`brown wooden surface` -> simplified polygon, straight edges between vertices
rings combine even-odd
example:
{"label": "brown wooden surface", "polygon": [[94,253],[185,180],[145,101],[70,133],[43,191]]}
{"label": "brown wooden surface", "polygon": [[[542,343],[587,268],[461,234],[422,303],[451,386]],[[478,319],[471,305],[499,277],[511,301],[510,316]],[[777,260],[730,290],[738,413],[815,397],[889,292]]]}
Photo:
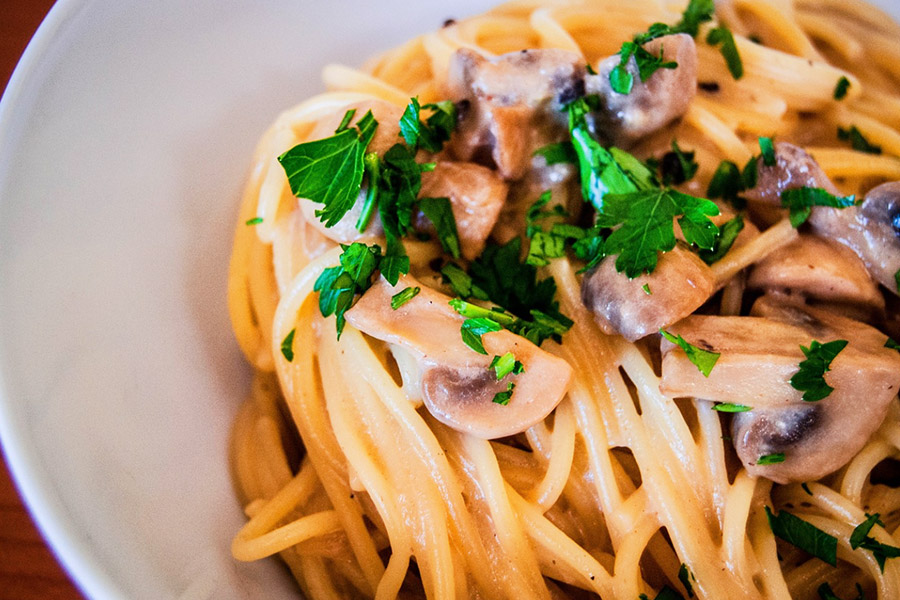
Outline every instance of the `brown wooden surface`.
{"label": "brown wooden surface", "polygon": [[[11,479],[4,460],[0,460],[0,600],[80,600],[84,598],[77,590],[46,545],[24,506]],[[18,60],[31,37],[54,0],[0,0],[0,89],[4,89]]]}

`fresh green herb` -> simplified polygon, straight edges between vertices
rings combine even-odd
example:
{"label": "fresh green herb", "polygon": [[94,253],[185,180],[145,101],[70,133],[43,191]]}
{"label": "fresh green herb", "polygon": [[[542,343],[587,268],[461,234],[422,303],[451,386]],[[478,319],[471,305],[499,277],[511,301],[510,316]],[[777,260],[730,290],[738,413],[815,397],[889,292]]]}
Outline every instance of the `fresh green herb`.
{"label": "fresh green herb", "polygon": [[568,141],[552,143],[538,149],[532,154],[542,156],[545,158],[547,165],[562,164],[576,164],[578,159],[572,143]]}
{"label": "fresh green herb", "polygon": [[551,198],[551,193],[548,189],[540,197],[526,212],[526,236],[530,239],[529,250],[525,262],[530,265],[537,266],[543,266],[549,264],[549,259],[559,258],[565,256],[565,248],[568,240],[579,240],[585,237],[585,230],[576,226],[558,222],[553,224],[549,232],[544,231],[537,222],[551,218],[564,218],[570,216],[561,205],[555,205],[551,210],[542,210]]}
{"label": "fresh green herb", "polygon": [[379,211],[386,235],[401,239],[411,227],[418,194],[421,187],[421,173],[432,165],[421,165],[415,161],[415,152],[401,143],[392,146],[381,159],[381,175],[379,183]]}
{"label": "fresh green herb", "polygon": [[487,354],[482,342],[482,337],[485,333],[501,331],[502,327],[497,321],[490,318],[480,317],[467,319],[461,327],[461,331],[463,342],[473,350],[481,354]]}
{"label": "fresh green herb", "polygon": [[749,159],[741,172],[742,184],[745,190],[753,189],[757,185],[758,179],[758,162],[757,157],[754,156]]}
{"label": "fresh green herb", "polygon": [[281,344],[281,351],[284,357],[288,362],[292,362],[294,357],[293,346],[293,342],[295,335],[296,329],[292,329],[283,340]]}
{"label": "fresh green herb", "polygon": [[789,218],[793,227],[797,228],[807,220],[811,213],[812,207],[817,206],[826,206],[838,208],[845,208],[856,204],[855,196],[839,197],[833,195],[821,188],[803,187],[785,190],[781,195],[781,206],[789,209]]}
{"label": "fresh green herb", "polygon": [[752,410],[752,407],[747,405],[728,403],[718,403],[713,406],[712,409],[720,412],[733,413],[746,412]]}
{"label": "fresh green herb", "polygon": [[531,321],[520,318],[500,308],[487,309],[458,299],[450,300],[450,306],[460,314],[471,319],[475,318],[490,321],[498,328],[504,328],[525,338],[538,346],[547,338],[560,342],[562,335],[572,326],[573,322],[561,314],[551,315],[535,310],[531,310],[532,320]]}
{"label": "fresh green herb", "polygon": [[802,399],[808,402],[820,401],[830,395],[834,388],[828,385],[824,378],[824,374],[830,370],[831,361],[849,344],[846,340],[836,340],[823,344],[813,340],[808,348],[801,345],[801,349],[806,357],[804,361],[800,362],[798,372],[793,375],[790,381],[791,387],[804,392]]}
{"label": "fresh green herb", "polygon": [[[665,585],[655,597],[654,600],[683,600],[683,596],[675,590],[667,585]],[[640,600],[650,600],[646,594],[640,594],[639,596]]]}
{"label": "fresh green herb", "polygon": [[619,52],[620,62],[610,72],[609,77],[611,88],[617,93],[627,95],[633,90],[634,78],[627,68],[628,61],[633,57],[636,63],[640,80],[644,82],[659,69],[673,69],[677,67],[677,62],[664,60],[662,46],[658,56],[653,55],[640,44],[633,41],[623,43]]}
{"label": "fresh green herb", "polygon": [[900,343],[891,338],[888,338],[884,345],[884,347],[895,350],[900,351]]}
{"label": "fresh green herb", "polygon": [[679,335],[673,335],[660,328],[659,333],[666,339],[672,343],[677,345],[684,351],[691,363],[693,363],[704,376],[708,378],[721,353],[712,352],[699,348],[687,342]]}
{"label": "fresh green herb", "polygon": [[698,254],[703,261],[710,265],[722,259],[728,252],[731,248],[744,227],[744,221],[741,215],[737,215],[720,227],[720,235],[716,241],[714,249],[709,251],[701,250]]}
{"label": "fresh green herb", "polygon": [[616,228],[605,241],[604,250],[607,255],[619,255],[616,261],[616,269],[632,279],[644,272],[651,273],[657,265],[659,252],[670,252],[676,245],[673,223],[676,216],[686,241],[703,249],[713,250],[720,229],[708,218],[719,214],[719,210],[715,203],[670,189],[657,189],[624,194],[607,194],[597,217],[597,224],[602,227]]}
{"label": "fresh green herb", "polygon": [[719,46],[719,49],[733,78],[736,80],[742,79],[744,73],[743,64],[736,44],[732,32],[726,26],[720,26],[710,30],[705,41],[712,46]]}
{"label": "fresh green herb", "polygon": [[501,356],[494,355],[489,367],[495,370],[496,377],[498,381],[510,374],[519,374],[525,371],[524,365],[516,359],[512,352],[508,352]]}
{"label": "fresh green herb", "polygon": [[695,160],[695,151],[685,152],[679,146],[676,140],[672,140],[671,145],[672,151],[665,154],[659,164],[660,176],[664,185],[678,185],[690,180],[695,176],[699,168],[699,164]]}
{"label": "fresh green herb", "polygon": [[357,109],[353,108],[346,111],[341,121],[338,126],[333,133],[337,134],[349,128],[349,125],[356,113]]}
{"label": "fresh green herb", "polygon": [[[355,203],[360,191],[363,177],[365,151],[374,134],[378,124],[370,110],[357,123],[355,128],[346,127],[331,137],[297,145],[277,158],[286,172],[292,193],[299,198],[306,198],[323,205],[322,209],[316,210],[316,214],[328,228],[335,225]],[[350,119],[345,115],[342,124]]]}
{"label": "fresh green herb", "polygon": [[801,487],[808,495],[813,496],[813,494],[809,488],[807,483],[803,483],[802,482]]}
{"label": "fresh green herb", "polygon": [[591,75],[596,75],[598,74],[592,65],[588,63],[588,64],[585,65],[586,72]]}
{"label": "fresh green herb", "polygon": [[257,225],[263,223],[263,218],[261,217],[254,217],[256,218],[252,218],[245,221],[245,225],[250,226],[252,226]]}
{"label": "fresh green herb", "polygon": [[761,155],[765,166],[772,167],[776,165],[776,156],[773,142],[771,138],[767,137],[759,137],[759,144],[761,151]]}
{"label": "fresh green herb", "polygon": [[722,161],[715,172],[709,184],[707,191],[707,196],[712,199],[715,198],[720,198],[727,201],[740,210],[746,207],[746,200],[739,197],[740,192],[745,191],[744,180],[742,176],[740,168],[734,163],[730,161]]}
{"label": "fresh green herb", "polygon": [[507,389],[503,392],[499,392],[494,395],[492,402],[497,404],[504,405],[508,405],[510,401],[516,384],[510,381],[507,385]]}
{"label": "fresh green herb", "polygon": [[[835,594],[829,584],[827,582],[820,585],[817,590],[819,596],[821,600],[843,600]],[[854,600],[866,600],[866,597],[861,585],[856,582],[857,595]]]}
{"label": "fresh green herb", "polygon": [[[448,141],[456,123],[456,108],[452,101],[447,101],[420,106],[418,98],[414,97],[407,106],[400,120],[400,128],[401,134],[408,145],[413,148],[421,147],[430,152],[438,152],[442,149],[444,142]],[[421,116],[421,109],[429,109],[434,112],[423,122]]]}
{"label": "fresh green herb", "polygon": [[794,515],[782,510],[776,517],[766,505],[765,511],[771,529],[775,536],[820,559],[832,566],[836,566],[837,554],[837,538],[821,530],[813,525]]}
{"label": "fresh green herb", "polygon": [[757,460],[757,465],[768,465],[782,463],[785,461],[785,454],[782,452],[778,453],[773,453],[760,456]]}
{"label": "fresh green herb", "polygon": [[842,76],[838,81],[835,87],[833,97],[834,95],[834,99],[839,101],[844,99],[847,95],[847,93],[851,84],[850,80],[846,76]]}
{"label": "fresh green herb", "polygon": [[896,558],[900,557],[900,548],[884,544],[869,536],[871,529],[877,524],[884,527],[884,523],[880,519],[880,515],[877,513],[870,515],[866,513],[867,519],[855,528],[850,537],[849,541],[852,549],[862,548],[871,551],[882,572],[884,571],[885,562],[889,558]]}
{"label": "fresh green herb", "polygon": [[476,285],[474,283],[471,276],[456,264],[449,263],[441,268],[442,282],[450,284],[456,296],[465,299],[473,297],[483,300],[488,300],[487,294]]}
{"label": "fresh green herb", "polygon": [[408,302],[417,295],[422,289],[418,287],[407,287],[391,297],[391,309],[396,310]]}
{"label": "fresh green herb", "polygon": [[423,198],[418,201],[419,208],[434,225],[442,248],[454,258],[458,259],[460,255],[460,241],[456,222],[449,199],[444,197],[437,198]]}
{"label": "fresh green herb", "polygon": [[687,593],[689,598],[693,598],[695,594],[694,593],[691,581],[694,578],[692,573],[686,564],[682,563],[679,569],[678,576]]}
{"label": "fresh green herb", "polygon": [[369,152],[364,157],[364,170],[365,174],[368,178],[368,184],[364,201],[356,225],[356,229],[360,232],[364,232],[368,225],[378,205],[378,200],[381,184],[381,159],[376,152]]}
{"label": "fresh green herb", "polygon": [[840,140],[846,141],[850,141],[853,149],[865,153],[878,155],[882,153],[882,147],[870,143],[856,126],[852,125],[849,129],[845,129],[839,126],[837,130],[837,135]]}
{"label": "fresh green herb", "polygon": [[900,292],[900,269],[898,269],[894,276],[897,288],[897,291]]}
{"label": "fresh green herb", "polygon": [[645,283],[642,287],[642,290],[648,295],[652,295],[652,293],[648,284]]}

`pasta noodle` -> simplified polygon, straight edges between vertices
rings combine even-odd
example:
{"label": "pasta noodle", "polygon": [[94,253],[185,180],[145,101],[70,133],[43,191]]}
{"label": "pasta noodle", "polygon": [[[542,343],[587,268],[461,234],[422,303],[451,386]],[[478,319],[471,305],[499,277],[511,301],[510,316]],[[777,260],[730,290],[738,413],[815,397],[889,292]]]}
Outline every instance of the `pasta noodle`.
{"label": "pasta noodle", "polygon": [[[333,119],[347,104],[379,98],[402,109],[413,95],[423,103],[443,101],[449,65],[457,48],[470,48],[489,56],[531,48],[559,48],[579,54],[590,65],[619,51],[619,44],[655,22],[677,23],[683,3],[660,0],[520,0],[421,36],[366,63],[363,69],[329,65],[323,75],[328,91],[282,113],[260,141],[241,205],[229,278],[229,304],[236,338],[255,371],[255,382],[232,427],[231,458],[236,490],[248,518],[231,547],[239,561],[280,555],[308,598],[535,598],[592,597],[625,599],[652,598],[665,586],[704,598],[812,598],[823,582],[846,599],[860,583],[868,598],[900,598],[900,561],[887,560],[881,569],[872,553],[855,550],[848,540],[855,527],[877,511],[886,525],[869,534],[884,544],[900,546],[900,491],[872,478],[879,464],[900,457],[900,409],[894,402],[884,423],[848,465],[816,482],[780,484],[749,476],[734,456],[721,415],[705,400],[672,399],[662,394],[657,361],[647,344],[604,334],[581,299],[580,265],[561,257],[541,270],[556,281],[560,311],[575,322],[559,343],[546,342],[543,348],[567,361],[575,373],[564,399],[549,416],[517,436],[489,441],[447,427],[420,405],[387,346],[348,325],[338,341],[331,320],[319,315],[314,284],[325,268],[336,265],[341,249],[308,224],[275,157],[309,137],[322,119]],[[771,134],[806,147],[843,193],[864,195],[876,182],[900,179],[900,27],[870,6],[854,0],[725,0],[717,3],[717,18],[734,32],[746,76],[734,80],[716,48],[697,40],[700,82],[715,82],[715,92],[700,91],[684,117],[632,149],[640,158],[665,154],[672,139],[696,151],[701,170],[687,188],[702,194],[722,159],[742,165],[757,153],[757,137]],[[747,268],[797,238],[797,229],[774,219],[761,235],[712,266],[723,315],[741,314]],[[838,539],[837,568],[775,539],[764,507],[790,512]],[[885,152],[877,157],[836,140],[834,130],[852,126]],[[406,242],[414,270],[441,255],[436,243]],[[841,76],[850,82],[847,98],[838,104],[832,95]],[[292,330],[294,357],[288,362],[279,347]]]}

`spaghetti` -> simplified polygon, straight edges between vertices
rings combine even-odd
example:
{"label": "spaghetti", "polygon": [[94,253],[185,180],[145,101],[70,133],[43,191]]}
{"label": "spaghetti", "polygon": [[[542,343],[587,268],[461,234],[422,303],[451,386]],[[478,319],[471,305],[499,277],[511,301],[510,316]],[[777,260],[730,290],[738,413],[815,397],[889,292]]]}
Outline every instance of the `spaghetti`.
{"label": "spaghetti", "polygon": [[[842,598],[853,597],[858,583],[868,598],[900,598],[900,561],[879,562],[874,554],[850,545],[851,533],[870,514],[879,513],[883,522],[868,535],[887,546],[900,546],[900,490],[871,477],[880,464],[900,457],[900,408],[893,402],[881,427],[847,465],[815,482],[778,484],[750,476],[735,457],[722,417],[707,400],[670,398],[661,394],[658,358],[646,339],[633,343],[602,331],[581,298],[581,264],[560,257],[541,269],[556,282],[559,310],[575,322],[559,344],[548,340],[542,348],[568,362],[574,374],[564,398],[551,414],[514,437],[486,440],[450,428],[414,401],[388,346],[348,325],[338,341],[331,321],[320,315],[313,286],[323,271],[337,263],[341,248],[322,236],[299,207],[276,157],[326,127],[333,128],[348,105],[382,100],[401,109],[415,96],[424,104],[445,100],[451,61],[460,48],[491,56],[527,49],[558,48],[579,54],[589,66],[619,52],[621,41],[657,22],[677,23],[683,7],[661,0],[520,0],[417,38],[366,63],[360,70],[330,65],[323,74],[329,91],[283,113],[260,140],[241,206],[229,278],[229,304],[236,338],[256,373],[252,389],[233,426],[231,460],[237,493],[249,520],[233,541],[233,554],[241,561],[281,555],[307,598],[558,598],[651,599],[666,588],[702,598],[812,598],[824,583]],[[642,139],[631,151],[640,158],[665,155],[672,139],[694,151],[700,170],[682,189],[702,196],[722,160],[744,165],[756,152],[758,136],[772,136],[804,146],[843,193],[864,195],[877,182],[900,179],[900,27],[875,9],[857,0],[729,0],[716,3],[717,21],[731,28],[745,75],[735,80],[717,48],[701,41],[714,23],[704,25],[697,39],[699,90],[683,118]],[[731,251],[712,268],[721,314],[741,315],[747,268],[797,239],[796,228],[762,217],[762,235]],[[789,512],[837,540],[837,567],[775,538],[765,508]],[[405,241],[413,271],[423,273],[443,251],[435,242]],[[852,126],[884,154],[865,154],[836,139],[835,130]],[[835,100],[835,84],[844,77],[849,83],[846,99]],[[292,359],[284,357],[280,345],[293,330]]]}

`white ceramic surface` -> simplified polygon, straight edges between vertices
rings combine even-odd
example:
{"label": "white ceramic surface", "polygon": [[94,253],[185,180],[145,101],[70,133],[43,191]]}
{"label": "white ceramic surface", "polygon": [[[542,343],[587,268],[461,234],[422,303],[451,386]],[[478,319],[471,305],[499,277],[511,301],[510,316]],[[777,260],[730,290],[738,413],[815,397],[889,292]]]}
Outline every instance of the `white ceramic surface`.
{"label": "white ceramic surface", "polygon": [[[256,139],[280,110],[321,89],[319,70],[327,61],[358,65],[362,58],[439,25],[446,17],[463,16],[489,5],[491,0],[454,0],[449,2],[284,0],[61,0],[39,31],[15,73],[0,106],[0,437],[14,474],[35,517],[61,559],[89,598],[289,598],[293,589],[275,563],[238,564],[229,557],[230,538],[243,521],[230,487],[225,456],[228,428],[248,383],[248,372],[231,337],[225,302],[227,261],[240,190]],[[900,17],[900,0],[880,0],[879,4]]]}

